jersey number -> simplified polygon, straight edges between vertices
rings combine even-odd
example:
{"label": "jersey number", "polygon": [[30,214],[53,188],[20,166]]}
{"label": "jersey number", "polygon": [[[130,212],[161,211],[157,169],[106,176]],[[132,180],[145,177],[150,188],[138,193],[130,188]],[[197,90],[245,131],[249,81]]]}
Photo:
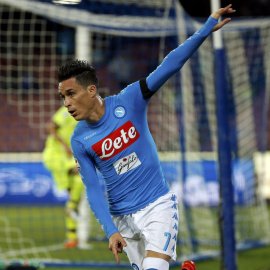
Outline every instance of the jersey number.
{"label": "jersey number", "polygon": [[166,233],[165,231],[164,236],[167,237],[167,240],[165,245],[163,249],[165,252],[167,249],[171,238],[171,234],[167,232]]}

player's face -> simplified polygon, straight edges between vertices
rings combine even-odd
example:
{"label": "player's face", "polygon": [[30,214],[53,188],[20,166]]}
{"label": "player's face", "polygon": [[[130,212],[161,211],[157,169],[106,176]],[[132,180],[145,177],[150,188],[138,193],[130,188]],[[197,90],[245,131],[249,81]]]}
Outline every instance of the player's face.
{"label": "player's face", "polygon": [[86,90],[81,85],[77,83],[75,78],[71,78],[60,83],[59,84],[59,94],[63,101],[65,106],[70,114],[72,116],[78,121],[83,120],[87,120],[91,119],[91,114],[93,114],[95,97],[96,95],[96,89],[94,85],[90,85]]}

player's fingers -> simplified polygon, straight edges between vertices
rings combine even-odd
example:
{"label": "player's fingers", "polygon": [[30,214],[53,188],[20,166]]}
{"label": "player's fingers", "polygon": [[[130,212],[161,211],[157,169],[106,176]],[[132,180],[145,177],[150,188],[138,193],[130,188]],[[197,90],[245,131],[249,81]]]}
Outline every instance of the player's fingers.
{"label": "player's fingers", "polygon": [[116,247],[115,249],[114,247],[112,251],[115,258],[118,264],[120,263],[120,261]]}
{"label": "player's fingers", "polygon": [[229,10],[228,10],[224,13],[222,15],[226,14],[230,14],[236,12],[236,10],[230,8]]}
{"label": "player's fingers", "polygon": [[220,22],[220,29],[222,27],[230,21],[231,21],[231,18],[227,18],[223,20]]}
{"label": "player's fingers", "polygon": [[231,18],[227,18],[225,19],[219,23],[213,28],[212,32],[213,32],[220,29],[221,28],[230,21],[231,21]]}
{"label": "player's fingers", "polygon": [[119,241],[117,245],[117,251],[118,253],[122,253],[123,250],[123,246],[121,242]]}
{"label": "player's fingers", "polygon": [[122,240],[118,242],[117,248],[118,252],[122,253],[123,251],[123,247],[126,247],[127,245],[124,239],[122,239]]}
{"label": "player's fingers", "polygon": [[227,13],[229,9],[230,11],[232,4],[229,4],[229,5],[223,8],[219,9],[218,13],[220,13],[220,15]]}
{"label": "player's fingers", "polygon": [[228,13],[232,13],[236,12],[236,10],[231,8],[226,12]]}
{"label": "player's fingers", "polygon": [[118,247],[117,250],[118,253],[122,253],[123,249],[122,247]]}
{"label": "player's fingers", "polygon": [[123,238],[121,242],[122,246],[126,247],[127,245],[125,240]]}
{"label": "player's fingers", "polygon": [[224,14],[228,14],[233,13],[236,11],[230,7],[232,6],[231,4],[227,6],[223,8],[222,8],[211,14],[212,16],[213,17],[217,19]]}

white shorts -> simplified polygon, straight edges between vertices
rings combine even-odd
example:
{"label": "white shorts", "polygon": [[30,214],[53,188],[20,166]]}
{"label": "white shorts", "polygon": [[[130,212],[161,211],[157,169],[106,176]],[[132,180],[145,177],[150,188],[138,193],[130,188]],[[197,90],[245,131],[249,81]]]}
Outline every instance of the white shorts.
{"label": "white shorts", "polygon": [[178,229],[178,201],[174,192],[170,191],[152,203],[138,211],[127,215],[113,217],[113,221],[128,245],[124,249],[124,251],[128,257],[133,269],[142,269],[142,264],[146,251],[149,250],[164,254],[170,256],[172,261],[176,261],[176,248]]}

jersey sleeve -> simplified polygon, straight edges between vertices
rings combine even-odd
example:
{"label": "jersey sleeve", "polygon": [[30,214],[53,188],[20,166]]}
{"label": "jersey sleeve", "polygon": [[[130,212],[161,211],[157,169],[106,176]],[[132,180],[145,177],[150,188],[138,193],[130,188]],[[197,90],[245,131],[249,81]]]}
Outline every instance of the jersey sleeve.
{"label": "jersey sleeve", "polygon": [[174,74],[182,68],[185,63],[199,47],[210,34],[215,25],[218,23],[218,19],[216,19],[210,16],[207,21],[202,28],[195,33],[182,44],[168,54],[160,65],[146,78],[146,82],[142,82],[144,89],[144,95],[147,99],[155,92]]}
{"label": "jersey sleeve", "polygon": [[108,238],[113,234],[119,231],[118,230],[112,220],[108,207],[107,202],[105,198],[101,187],[99,181],[92,159],[86,152],[82,144],[72,139],[71,140],[71,145],[74,157],[76,161],[78,169],[86,190],[87,199],[91,209],[93,212],[96,218],[99,222]]}
{"label": "jersey sleeve", "polygon": [[125,100],[130,106],[134,106],[139,109],[146,107],[152,95],[172,76],[178,71],[180,70],[185,63],[200,46],[209,35],[214,27],[219,21],[211,16],[210,16],[204,26],[195,33],[182,44],[172,51],[167,55],[159,66],[147,77],[140,80],[126,87],[118,96],[121,99]]}

